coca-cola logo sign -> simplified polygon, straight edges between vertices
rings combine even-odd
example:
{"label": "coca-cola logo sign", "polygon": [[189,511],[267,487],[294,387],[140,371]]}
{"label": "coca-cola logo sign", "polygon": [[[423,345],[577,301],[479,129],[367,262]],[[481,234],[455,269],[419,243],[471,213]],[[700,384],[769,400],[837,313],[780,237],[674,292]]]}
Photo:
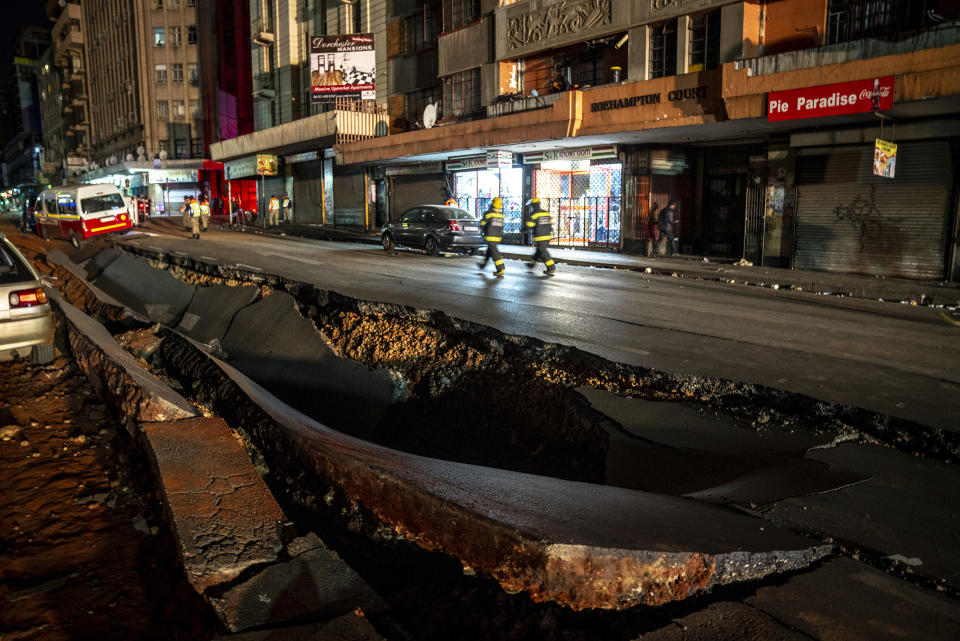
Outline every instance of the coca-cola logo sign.
{"label": "coca-cola logo sign", "polygon": [[894,76],[875,78],[775,92],[768,94],[768,121],[778,121],[880,111],[892,109],[894,93]]}

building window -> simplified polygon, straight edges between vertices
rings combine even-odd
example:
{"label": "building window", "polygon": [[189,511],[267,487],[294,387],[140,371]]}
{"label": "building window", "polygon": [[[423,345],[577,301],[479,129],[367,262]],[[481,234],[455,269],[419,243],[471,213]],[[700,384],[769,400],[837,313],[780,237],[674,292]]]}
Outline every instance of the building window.
{"label": "building window", "polygon": [[196,6],[196,0],[186,0],[186,7],[191,8]]}
{"label": "building window", "polygon": [[168,39],[170,46],[179,46],[182,44],[182,40],[181,27],[177,26],[170,26],[168,29]]}
{"label": "building window", "polygon": [[199,71],[198,64],[194,63],[188,63],[188,75],[189,81],[192,86],[198,86],[199,82]]}
{"label": "building window", "polygon": [[473,23],[478,21],[480,17],[480,0],[443,0],[443,31],[448,32]]}
{"label": "building window", "polygon": [[158,142],[159,146],[159,150],[166,151],[169,157],[171,150],[170,143],[168,139],[159,139]]}
{"label": "building window", "polygon": [[192,153],[193,157],[198,158],[202,157],[204,152],[203,147],[203,143],[201,138],[193,138],[191,141]]}
{"label": "building window", "polygon": [[191,117],[196,119],[201,117],[200,104],[199,99],[190,99],[189,104]]}
{"label": "building window", "polygon": [[440,101],[442,97],[442,87],[438,86],[433,88],[409,93],[406,97],[406,118],[409,123],[414,123],[422,120],[424,109],[429,104],[436,103]]}
{"label": "building window", "polygon": [[189,158],[189,140],[184,138],[176,138],[174,143],[175,147],[175,157],[180,158]]}
{"label": "building window", "polygon": [[593,48],[574,57],[561,60],[558,66],[559,71],[571,86],[585,87],[605,84],[608,80],[603,48]]}
{"label": "building window", "polygon": [[471,115],[480,111],[480,69],[476,69],[446,77],[444,83],[444,92],[443,96],[444,118],[456,118]]}
{"label": "building window", "polygon": [[171,76],[172,74],[171,82],[177,84],[181,84],[184,82],[183,67],[183,63],[171,63]]}
{"label": "building window", "polygon": [[180,0],[166,0],[168,9],[176,9],[180,8]]}
{"label": "building window", "polygon": [[650,26],[650,45],[649,78],[656,78],[675,75],[677,67],[677,19]]}
{"label": "building window", "polygon": [[198,36],[197,33],[197,27],[194,25],[190,25],[187,27],[188,31],[188,44],[194,45],[197,44],[197,40]]}
{"label": "building window", "polygon": [[165,84],[167,81],[167,68],[166,64],[156,64],[155,66],[156,84]]}
{"label": "building window", "polygon": [[829,0],[827,8],[826,35],[826,44],[832,44],[870,37],[879,37],[921,28],[927,25],[929,21],[926,15],[926,6],[932,3],[907,0]]}
{"label": "building window", "polygon": [[[163,7],[163,0],[152,0],[152,8],[156,10],[162,9]],[[95,15],[94,13],[94,17],[95,19]]]}
{"label": "building window", "polygon": [[437,44],[437,27],[436,12],[433,6],[428,5],[423,7],[421,12],[409,17],[405,21],[405,48],[404,54],[411,54],[435,48]]}
{"label": "building window", "polygon": [[168,101],[164,100],[160,101],[157,101],[157,116],[159,120],[167,120],[169,117],[169,110]]}
{"label": "building window", "polygon": [[186,113],[185,104],[184,100],[173,100],[172,103],[173,111],[173,115],[174,119],[181,120],[185,119]]}
{"label": "building window", "polygon": [[154,46],[159,47],[165,46],[165,31],[163,27],[155,27],[154,30]]}
{"label": "building window", "polygon": [[711,12],[690,18],[689,35],[689,47],[690,51],[688,72],[701,71],[718,67],[720,59],[720,21],[721,13],[719,9]]}

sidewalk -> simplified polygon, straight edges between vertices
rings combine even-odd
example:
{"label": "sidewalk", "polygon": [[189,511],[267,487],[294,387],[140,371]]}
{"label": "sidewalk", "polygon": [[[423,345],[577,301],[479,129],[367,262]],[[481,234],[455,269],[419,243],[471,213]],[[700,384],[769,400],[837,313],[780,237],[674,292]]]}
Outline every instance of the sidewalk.
{"label": "sidewalk", "polygon": [[[960,283],[876,277],[872,276],[756,266],[722,262],[700,256],[687,255],[655,258],[638,255],[604,251],[550,247],[551,254],[559,264],[639,271],[656,274],[815,293],[920,305],[945,306],[952,309],[956,322],[960,322],[955,310],[960,304]],[[248,226],[244,230],[267,234],[346,242],[356,242],[379,245],[381,240],[377,232],[368,233],[316,225],[282,224],[278,231]],[[505,258],[526,260],[533,254],[533,248],[519,245],[500,244],[500,251]]]}

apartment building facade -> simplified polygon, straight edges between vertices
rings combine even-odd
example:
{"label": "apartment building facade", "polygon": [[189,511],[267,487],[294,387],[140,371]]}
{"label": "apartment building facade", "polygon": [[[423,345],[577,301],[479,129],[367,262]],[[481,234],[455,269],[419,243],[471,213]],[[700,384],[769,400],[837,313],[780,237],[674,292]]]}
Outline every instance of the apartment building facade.
{"label": "apartment building facade", "polygon": [[11,74],[13,120],[19,124],[18,130],[7,143],[3,151],[3,174],[6,185],[11,187],[21,183],[33,183],[42,179],[44,158],[41,103],[40,99],[39,78],[41,68],[41,58],[50,44],[50,35],[48,30],[41,25],[20,25],[15,38]]}
{"label": "apartment building facade", "polygon": [[[339,167],[366,167],[389,201],[386,214],[391,217],[426,199],[438,203],[451,191],[464,207],[479,213],[495,195],[508,203],[508,232],[518,239],[521,202],[536,195],[550,204],[559,243],[633,250],[648,249],[658,211],[672,198],[680,199],[680,243],[684,251],[774,265],[923,278],[957,278],[957,140],[960,135],[957,6],[937,0],[868,2],[864,0],[645,0],[641,3],[624,0],[441,0],[436,52],[442,91],[433,126],[335,146]],[[898,144],[895,178],[872,173],[877,138]],[[407,113],[398,127],[400,99],[390,95],[393,131],[410,127]],[[802,98],[810,108],[798,111],[795,104]]]}

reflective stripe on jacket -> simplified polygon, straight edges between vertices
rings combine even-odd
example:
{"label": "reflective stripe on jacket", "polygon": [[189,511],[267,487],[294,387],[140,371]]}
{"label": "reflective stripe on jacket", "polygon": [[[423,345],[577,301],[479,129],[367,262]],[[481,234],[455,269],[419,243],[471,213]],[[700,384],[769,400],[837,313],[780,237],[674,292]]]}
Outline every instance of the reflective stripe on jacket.
{"label": "reflective stripe on jacket", "polygon": [[200,217],[201,213],[201,208],[198,202],[191,202],[190,207],[191,217]]}
{"label": "reflective stripe on jacket", "polygon": [[527,227],[533,229],[533,242],[548,241],[552,239],[552,226],[550,212],[539,210],[531,213],[526,223]]}
{"label": "reflective stripe on jacket", "polygon": [[206,203],[201,203],[199,207],[200,207],[201,216],[202,215],[209,215],[210,213],[210,208],[208,204]]}
{"label": "reflective stripe on jacket", "polygon": [[502,234],[504,222],[502,213],[491,210],[486,213],[482,221],[482,227],[484,234],[484,240],[488,242],[500,242],[502,239]]}

